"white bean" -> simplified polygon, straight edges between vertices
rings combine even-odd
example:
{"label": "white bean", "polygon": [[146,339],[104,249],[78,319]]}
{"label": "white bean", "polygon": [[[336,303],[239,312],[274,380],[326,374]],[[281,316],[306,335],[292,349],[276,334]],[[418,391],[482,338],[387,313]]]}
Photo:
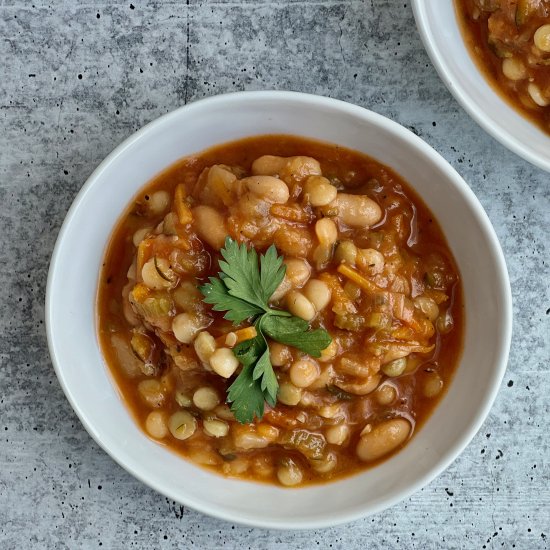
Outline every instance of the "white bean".
{"label": "white bean", "polygon": [[133,241],[134,246],[138,246],[143,240],[146,236],[153,228],[151,227],[145,227],[137,230],[134,234],[132,239]]}
{"label": "white bean", "polygon": [[341,424],[329,427],[326,431],[326,439],[328,443],[336,445],[343,445],[349,437],[350,430],[347,424]]}
{"label": "white bean", "polygon": [[303,474],[301,468],[291,459],[287,457],[279,467],[277,471],[277,477],[280,483],[285,486],[294,486],[302,482]]}
{"label": "white bean", "polygon": [[390,420],[384,421],[377,425],[366,433],[362,433],[361,437],[358,443],[356,451],[359,458],[364,461],[372,461],[378,459],[394,450],[406,441],[411,431],[411,425],[407,420],[400,418],[396,418]]}
{"label": "white bean", "polygon": [[200,238],[216,250],[223,248],[227,234],[228,234],[225,222],[225,218],[215,209],[208,206],[201,205],[196,207],[192,210],[194,226]]}
{"label": "white bean", "polygon": [[300,402],[302,394],[302,389],[289,382],[284,382],[280,384],[278,392],[278,401],[286,405],[291,406],[295,406]]}
{"label": "white bean", "polygon": [[527,90],[533,101],[538,105],[542,107],[549,106],[550,102],[542,93],[539,87],[534,83],[529,83]]}
{"label": "white bean", "polygon": [[197,408],[206,411],[210,411],[217,407],[220,403],[220,399],[217,392],[214,388],[208,386],[204,386],[195,391],[193,398],[193,402]]}
{"label": "white bean", "polygon": [[227,435],[229,431],[229,427],[227,423],[221,420],[215,418],[213,419],[205,419],[203,422],[203,427],[206,434],[216,438],[223,437]]}
{"label": "white bean", "polygon": [[177,340],[183,343],[188,344],[192,343],[199,331],[203,328],[203,324],[195,315],[188,313],[181,313],[174,317],[172,321],[172,330]]}
{"label": "white bean", "polygon": [[289,373],[291,382],[296,386],[300,388],[305,388],[309,386],[317,379],[320,374],[320,369],[317,363],[310,359],[302,359],[293,363],[290,368]]}
{"label": "white bean", "polygon": [[351,227],[369,227],[379,221],[383,215],[380,207],[375,201],[364,195],[354,195],[343,193],[338,193],[337,198],[328,206],[337,208],[338,212],[338,217],[347,225]]}
{"label": "white bean", "polygon": [[216,350],[216,343],[214,338],[208,331],[203,331],[198,334],[194,341],[194,347],[195,351],[201,362],[205,364],[209,364],[211,357]]}
{"label": "white bean", "polygon": [[230,378],[234,373],[239,365],[239,361],[238,360],[230,349],[225,347],[223,348],[219,348],[214,351],[210,357],[210,364],[212,368],[216,373],[224,378]]}
{"label": "white bean", "polygon": [[168,428],[166,422],[165,414],[161,411],[153,411],[147,416],[145,424],[146,431],[155,439],[162,439],[168,435]]}
{"label": "white bean", "polygon": [[314,305],[316,310],[319,311],[323,310],[330,302],[331,298],[331,291],[328,285],[324,281],[317,279],[310,279],[304,287],[303,289],[303,293],[310,302]]}
{"label": "white bean", "polygon": [[278,342],[272,342],[269,344],[270,354],[270,361],[273,366],[281,367],[287,364],[292,358],[290,350],[287,346]]}
{"label": "white bean", "polygon": [[163,190],[155,192],[149,196],[149,200],[147,201],[148,207],[151,213],[155,215],[163,214],[170,204],[170,196],[168,192]]}
{"label": "white bean", "polygon": [[161,383],[156,379],[147,379],[142,381],[138,385],[138,391],[141,397],[146,404],[154,408],[159,407],[163,404],[165,397]]}
{"label": "white bean", "polygon": [[503,59],[502,64],[502,70],[505,77],[511,80],[516,81],[521,80],[527,78],[528,74],[524,64],[520,59],[512,57]]}
{"label": "white bean", "polygon": [[305,183],[303,190],[305,198],[312,206],[317,207],[325,206],[332,202],[337,197],[337,189],[332,185],[328,179],[322,176],[309,176]]}
{"label": "white bean", "polygon": [[178,411],[171,416],[168,423],[169,429],[174,438],[181,440],[187,439],[193,435],[197,427],[196,419],[187,411]]}
{"label": "white bean", "polygon": [[338,231],[337,227],[335,223],[332,219],[328,218],[321,218],[316,222],[315,227],[315,232],[317,237],[319,241],[322,245],[329,246],[333,245],[336,241],[338,237]]}
{"label": "white bean", "polygon": [[316,311],[314,306],[311,301],[300,292],[292,289],[286,296],[286,302],[288,310],[294,315],[306,321],[310,321],[316,316]]}
{"label": "white bean", "polygon": [[289,198],[289,189],[285,182],[275,177],[266,175],[258,175],[242,179],[241,182],[249,191],[266,200],[273,203],[283,204],[287,202]]}
{"label": "white bean", "polygon": [[143,283],[149,288],[153,290],[160,290],[168,288],[172,285],[172,281],[170,279],[173,275],[169,262],[163,258],[151,258],[143,265],[141,273]]}
{"label": "white bean", "polygon": [[544,24],[538,28],[535,32],[533,37],[535,46],[539,49],[544,52],[550,52],[550,24]]}

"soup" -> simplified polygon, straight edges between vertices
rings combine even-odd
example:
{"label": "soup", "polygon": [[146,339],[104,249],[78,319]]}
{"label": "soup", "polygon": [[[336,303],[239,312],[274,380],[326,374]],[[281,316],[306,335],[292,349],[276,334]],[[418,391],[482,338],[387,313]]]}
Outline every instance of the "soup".
{"label": "soup", "polygon": [[495,88],[518,110],[539,126],[545,133],[550,133],[550,0],[455,0],[457,12],[467,44],[473,57]]}
{"label": "soup", "polygon": [[362,154],[333,145],[291,136],[259,136],[225,144],[181,160],[145,186],[132,202],[114,230],[106,252],[98,289],[98,324],[101,349],[121,395],[140,427],[152,439],[202,466],[228,476],[292,486],[329,481],[376,465],[404,447],[432,411],[451,381],[459,360],[464,329],[461,284],[455,261],[438,224],[420,199],[394,171]]}

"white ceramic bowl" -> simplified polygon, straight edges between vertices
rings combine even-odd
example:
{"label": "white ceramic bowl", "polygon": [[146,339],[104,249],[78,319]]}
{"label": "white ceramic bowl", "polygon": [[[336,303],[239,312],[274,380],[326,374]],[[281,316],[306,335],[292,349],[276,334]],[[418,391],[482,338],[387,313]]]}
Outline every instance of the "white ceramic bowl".
{"label": "white ceramic bowl", "polygon": [[[49,347],[57,375],[69,401],[92,437],[124,468],[145,483],[177,502],[226,520],[270,528],[304,528],[323,527],[348,521],[382,510],[424,486],[447,467],[472,439],[487,415],[505,371],[511,332],[511,296],[504,258],[490,222],[470,188],[443,158],[410,131],[383,117],[359,107],[328,98],[288,92],[247,92],[214,97],[185,106],[151,123],[124,142],[93,173],[73,203],[60,232],[51,263],[47,288],[46,316]],[[461,271],[465,293],[466,322],[465,349],[456,377],[436,411],[403,451],[372,470],[337,482],[293,490],[224,478],[193,465],[147,438],[136,425],[118,395],[98,347],[95,302],[99,271],[106,244],[116,221],[139,188],[179,158],[215,145],[249,135],[285,133],[320,139],[364,152],[395,169],[419,192],[441,224]]]}
{"label": "white ceramic bowl", "polygon": [[498,94],[485,78],[470,55],[463,38],[455,10],[453,0],[411,0],[418,29],[426,49],[439,75],[449,90],[468,113],[482,128],[509,149],[533,164],[550,172],[550,137],[518,112]]}

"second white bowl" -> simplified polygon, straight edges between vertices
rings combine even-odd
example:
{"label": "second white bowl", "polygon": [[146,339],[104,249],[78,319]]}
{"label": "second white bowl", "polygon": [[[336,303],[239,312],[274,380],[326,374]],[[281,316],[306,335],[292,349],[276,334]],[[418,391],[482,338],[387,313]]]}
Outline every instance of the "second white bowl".
{"label": "second white bowl", "polygon": [[486,79],[472,58],[464,41],[456,14],[453,0],[411,0],[418,29],[426,49],[439,75],[449,90],[468,113],[483,129],[509,149],[533,164],[550,172],[550,136],[544,132],[517,111],[499,95]]}

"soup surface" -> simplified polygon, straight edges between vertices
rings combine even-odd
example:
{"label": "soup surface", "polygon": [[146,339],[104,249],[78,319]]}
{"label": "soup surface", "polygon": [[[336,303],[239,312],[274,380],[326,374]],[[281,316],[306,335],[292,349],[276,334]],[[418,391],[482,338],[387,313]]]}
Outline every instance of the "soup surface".
{"label": "soup surface", "polygon": [[512,105],[537,124],[546,132],[550,134],[550,0],[455,0],[457,10],[465,38],[473,57],[491,82]]}
{"label": "soup surface", "polygon": [[463,332],[463,305],[458,271],[440,228],[425,205],[396,173],[365,155],[332,145],[290,136],[261,136],[225,144],[179,161],[148,184],[129,206],[115,229],[106,252],[98,290],[98,323],[101,348],[122,396],[141,428],[152,438],[201,465],[230,476],[294,486],[334,479],[377,464],[403,447],[430,413],[450,382],[460,357]]}

